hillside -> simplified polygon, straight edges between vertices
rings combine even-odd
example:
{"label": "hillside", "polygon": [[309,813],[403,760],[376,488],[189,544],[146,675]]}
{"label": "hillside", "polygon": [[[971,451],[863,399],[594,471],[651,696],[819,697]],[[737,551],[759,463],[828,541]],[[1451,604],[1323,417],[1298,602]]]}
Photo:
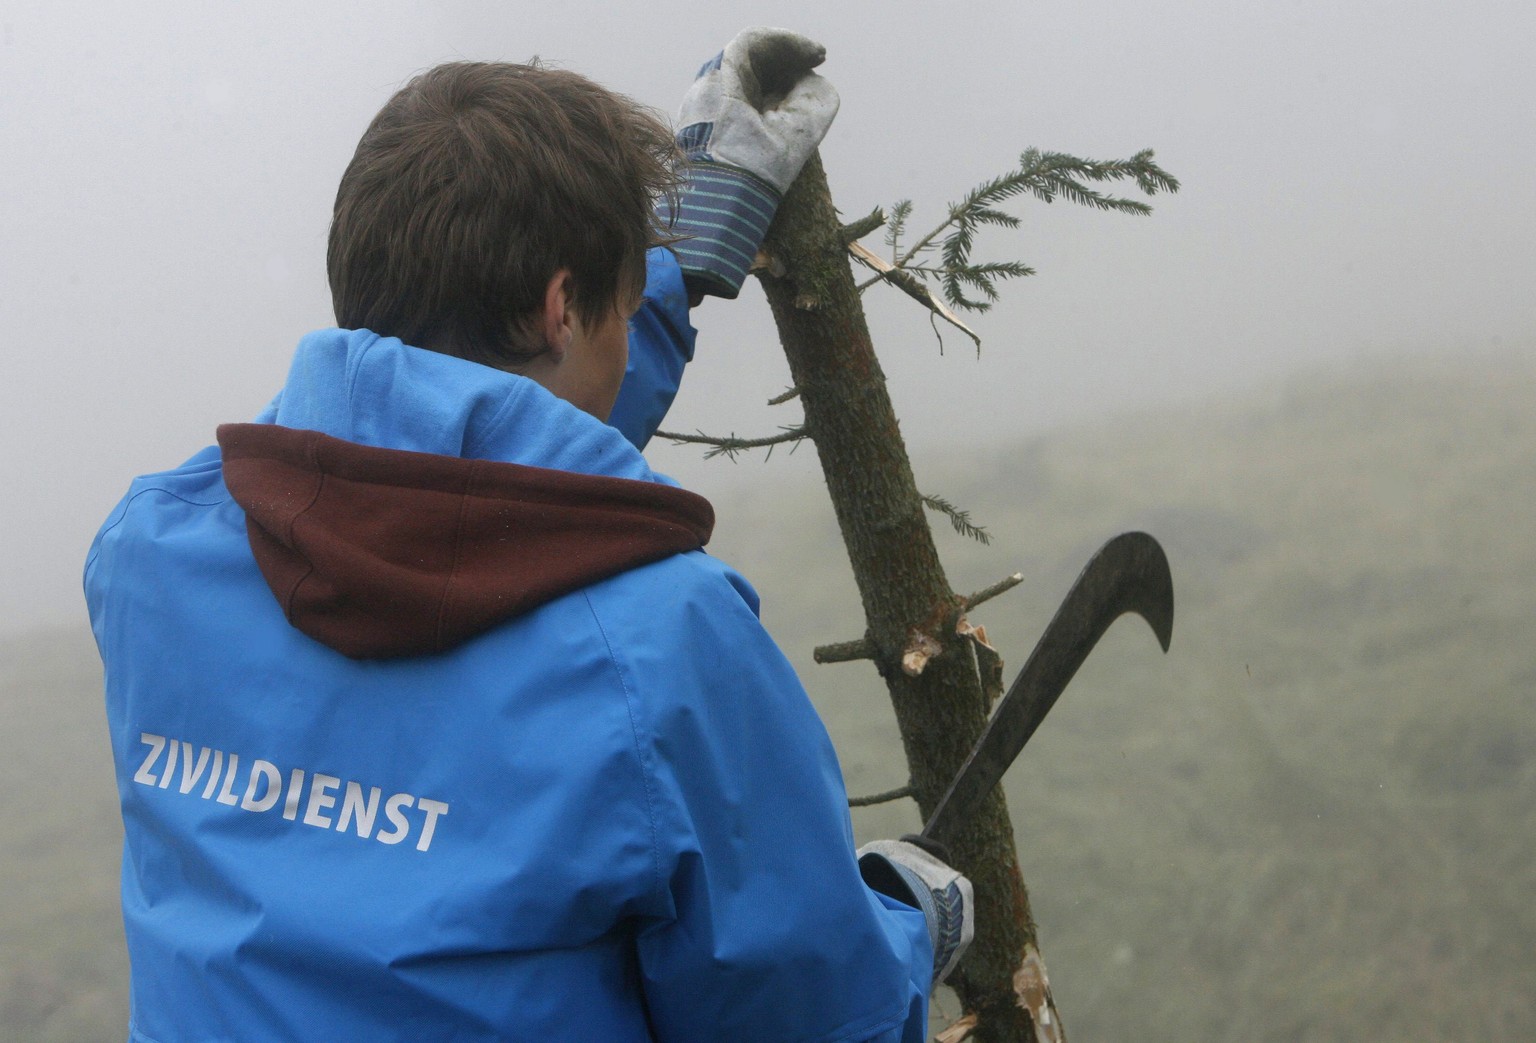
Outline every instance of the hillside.
{"label": "hillside", "polygon": [[[920,459],[919,485],[965,506],[995,537],[989,548],[945,532],[940,541],[955,586],[969,591],[1018,570],[1026,584],[977,611],[1013,674],[1091,549],[1118,530],[1145,527],[1168,547],[1179,601],[1173,648],[1166,658],[1137,621],[1115,626],[1005,782],[1057,998],[1075,1040],[1261,1040],[1536,1039],[1536,720],[1536,525],[1536,365],[1521,359],[1406,364],[1388,379],[1361,372],[1313,374],[1233,402],[1204,402],[1030,441]],[[121,1039],[124,970],[114,900],[117,835],[89,635],[61,631],[0,647],[0,721],[13,752],[0,763],[6,843],[0,883],[0,1035],[23,1040]],[[758,488],[716,500],[722,518],[714,552],[740,566],[764,594],[765,619],[796,661],[838,745],[853,793],[902,783],[899,747],[881,689],[866,665],[811,666],[809,647],[863,630],[828,510],[813,483],[777,482],[770,463]],[[855,812],[861,838],[915,826],[910,803]]]}

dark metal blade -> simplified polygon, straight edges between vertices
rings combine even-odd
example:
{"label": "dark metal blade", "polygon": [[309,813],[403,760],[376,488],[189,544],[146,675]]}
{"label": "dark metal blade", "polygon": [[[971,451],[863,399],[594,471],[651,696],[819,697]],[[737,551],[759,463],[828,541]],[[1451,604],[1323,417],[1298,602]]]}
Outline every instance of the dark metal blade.
{"label": "dark metal blade", "polygon": [[1173,589],[1167,558],[1157,541],[1143,532],[1130,532],[1111,539],[1089,560],[1007,693],[1003,696],[979,741],[921,833],[923,837],[948,845],[1005,773],[1110,624],[1125,613],[1134,612],[1149,622],[1165,653],[1170,645],[1173,619]]}

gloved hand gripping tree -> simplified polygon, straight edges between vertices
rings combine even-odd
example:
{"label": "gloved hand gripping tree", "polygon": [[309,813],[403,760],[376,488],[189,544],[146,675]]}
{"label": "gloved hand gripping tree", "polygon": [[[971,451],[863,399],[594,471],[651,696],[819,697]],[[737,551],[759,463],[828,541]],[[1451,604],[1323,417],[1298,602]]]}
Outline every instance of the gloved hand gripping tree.
{"label": "gloved hand gripping tree", "polygon": [[830,83],[810,70],[824,61],[825,49],[806,38],[780,30],[747,29],[701,69],[679,112],[677,140],[687,159],[687,184],[673,218],[673,232],[684,237],[674,246],[691,290],[732,299],[738,294],[782,198],[827,131],[839,108],[838,95]]}
{"label": "gloved hand gripping tree", "polygon": [[[1147,195],[1179,188],[1146,150],[1124,161],[1099,162],[1029,149],[1017,169],[987,181],[950,207],[940,225],[903,252],[899,240],[912,208],[905,202],[844,228],[838,220],[816,146],[836,110],[836,96],[824,79],[806,71],[821,62],[821,49],[794,35],[749,29],[700,73],[704,84],[684,105],[680,142],[692,158],[695,182],[722,196],[689,213],[686,195],[680,229],[699,236],[700,244],[679,246],[690,280],[706,291],[734,297],[748,269],[760,276],[788,360],[804,423],[760,440],[661,433],[675,441],[709,444],[712,455],[809,438],[816,447],[865,611],[867,630],[862,638],[816,650],[818,662],[870,658],[889,688],[910,770],[910,784],[883,798],[913,798],[926,821],[985,726],[1001,672],[996,655],[966,621],[969,610],[1019,581],[1016,576],[967,598],[949,587],[923,510],[941,509],[962,532],[971,527],[964,513],[918,491],[864,316],[860,293],[880,281],[892,284],[974,337],[952,310],[985,311],[997,297],[996,281],[1033,274],[1023,262],[975,263],[970,258],[975,235],[985,224],[1013,228],[1019,221],[998,207],[1021,194],[1131,213],[1148,213],[1146,203],[1102,194],[1092,184],[1130,179]],[[1005,800],[994,790],[952,852],[955,864],[974,884],[976,939],[951,979],[967,1014],[939,1037],[945,1042],[1065,1040],[1041,959]],[[889,222],[889,261],[856,241]],[[784,141],[810,143],[791,163],[799,175],[782,185]],[[861,286],[853,279],[850,252],[877,273]]]}

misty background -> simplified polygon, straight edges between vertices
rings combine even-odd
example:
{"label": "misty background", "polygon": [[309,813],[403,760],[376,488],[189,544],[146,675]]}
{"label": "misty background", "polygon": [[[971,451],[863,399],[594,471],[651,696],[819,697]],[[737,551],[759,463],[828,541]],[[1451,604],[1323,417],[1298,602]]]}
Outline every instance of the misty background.
{"label": "misty background", "polygon": [[[1036,147],[1109,160],[1149,147],[1184,187],[1143,218],[1019,201],[1022,229],[984,232],[977,259],[1020,259],[1038,269],[972,324],[983,351],[883,286],[865,295],[872,328],[923,492],[950,497],[995,536],[985,549],[934,523],[954,587],[972,591],[1018,569],[1026,584],[978,613],[1014,672],[1090,550],[1122,527],[1145,526],[1169,547],[1180,607],[1169,657],[1128,623],[1114,628],[1006,782],[1046,956],[1065,1021],[1078,1039],[1529,1039],[1536,1034],[1536,584],[1536,65],[1536,7],[1514,2],[1105,2],[616,4],[54,2],[7,0],[0,21],[0,325],[8,370],[0,384],[7,495],[0,507],[0,734],[22,738],[0,773],[0,1034],[39,1040],[120,1039],[126,983],[116,905],[117,819],[79,573],[93,533],[136,474],[174,466],[271,398],[303,333],[332,322],[323,256],[334,187],[367,121],[406,78],[443,60],[542,57],[672,114],[696,68],[745,25],[785,25],[824,43],[843,106],[821,153],[846,218],[910,197],[914,236],[940,223],[947,203]],[[647,458],[717,504],[715,550],[764,593],[764,620],[799,668],[831,731],[854,793],[900,785],[899,738],[868,666],[812,667],[809,647],[863,630],[811,447],[728,463],[658,441]],[[750,281],[739,300],[697,308],[698,352],[666,428],[756,436],[796,421],[797,407],[765,405],[790,382],[761,291]],[[861,839],[915,826],[905,801],[854,814]]]}
{"label": "misty background", "polygon": [[[134,475],[173,466],[210,441],[217,423],[251,418],[279,385],[299,337],[332,321],[323,265],[334,185],[373,112],[413,73],[454,58],[558,61],[672,115],[697,66],[746,24],[787,25],[824,43],[843,109],[822,150],[837,201],[850,218],[905,197],[916,203],[911,229],[925,232],[967,188],[1010,167],[1028,145],[1114,159],[1148,146],[1185,187],[1144,218],[1025,204],[1023,229],[982,239],[981,254],[1021,258],[1040,271],[974,324],[986,344],[979,362],[963,336],[948,333],[942,358],[925,317],[889,291],[869,299],[875,332],[907,439],[917,446],[994,440],[1137,407],[1180,403],[1247,388],[1300,367],[1438,351],[1464,358],[1527,349],[1536,321],[1535,72],[1528,56],[1536,9],[1517,0],[1446,4],[1360,0],[976,3],[519,3],[151,2],[129,5],[51,0],[8,0],[0,14],[0,314],[8,371],[0,382],[0,437],[7,448],[0,633],[82,618],[79,571],[92,534]],[[696,312],[700,353],[667,426],[757,433],[790,421],[762,404],[789,381],[759,289],[750,283],[739,302],[710,302]],[[696,451],[657,447],[653,464],[706,491],[722,482],[773,480],[771,468],[704,469]]]}

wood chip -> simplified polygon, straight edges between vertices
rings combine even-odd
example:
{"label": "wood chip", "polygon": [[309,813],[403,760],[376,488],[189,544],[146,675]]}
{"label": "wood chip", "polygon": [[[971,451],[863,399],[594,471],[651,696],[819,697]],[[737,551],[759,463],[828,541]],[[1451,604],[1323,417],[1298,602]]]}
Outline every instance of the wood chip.
{"label": "wood chip", "polygon": [[934,1038],[934,1043],[960,1043],[971,1038],[978,1023],[977,1015],[969,1014],[964,1016],[937,1034]]}

